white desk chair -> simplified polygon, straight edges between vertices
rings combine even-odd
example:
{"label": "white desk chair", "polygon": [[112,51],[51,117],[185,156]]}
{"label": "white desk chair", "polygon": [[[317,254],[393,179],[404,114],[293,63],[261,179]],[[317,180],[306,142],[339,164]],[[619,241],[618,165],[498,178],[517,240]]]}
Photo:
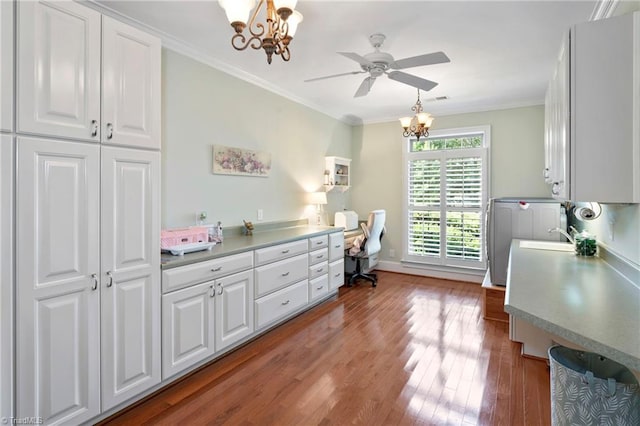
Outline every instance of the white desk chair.
{"label": "white desk chair", "polygon": [[355,260],[356,264],[355,270],[349,279],[348,286],[352,286],[357,279],[363,279],[371,282],[374,288],[377,284],[377,277],[375,273],[366,273],[362,272],[362,261],[367,259],[372,255],[381,251],[381,239],[384,234],[384,227],[386,215],[385,210],[372,210],[369,215],[367,224],[361,224],[365,238],[361,247],[361,251],[354,255],[346,254],[353,260]]}

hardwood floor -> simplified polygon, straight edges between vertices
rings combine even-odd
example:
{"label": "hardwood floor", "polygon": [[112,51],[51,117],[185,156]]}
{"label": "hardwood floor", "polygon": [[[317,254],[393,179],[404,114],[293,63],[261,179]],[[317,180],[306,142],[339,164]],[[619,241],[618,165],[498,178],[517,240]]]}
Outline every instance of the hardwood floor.
{"label": "hardwood floor", "polygon": [[480,285],[380,272],[378,287],[374,288],[362,282],[352,288],[342,287],[338,296],[303,314],[208,366],[133,408],[109,419],[104,423],[111,425],[151,424],[308,425],[364,424],[369,425],[548,425],[550,419],[549,373],[545,362],[520,357],[520,345],[508,340],[508,324],[482,320]]}

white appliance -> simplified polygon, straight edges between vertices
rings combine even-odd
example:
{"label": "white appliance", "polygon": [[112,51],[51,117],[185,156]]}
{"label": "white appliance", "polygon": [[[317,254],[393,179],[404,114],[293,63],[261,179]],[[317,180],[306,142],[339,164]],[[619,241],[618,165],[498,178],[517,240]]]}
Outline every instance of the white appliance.
{"label": "white appliance", "polygon": [[[564,237],[557,232],[549,233],[548,229],[557,228],[566,229],[566,214],[563,205],[555,199],[537,198],[518,199],[514,198],[490,199],[487,217],[487,253],[489,260],[489,275],[491,283],[495,285],[506,285],[507,271],[511,239],[566,241]],[[522,342],[522,354],[539,358],[547,358],[547,349],[559,340],[550,334],[525,321],[509,315],[509,336],[512,341]]]}
{"label": "white appliance", "polygon": [[487,254],[489,261],[489,271],[492,284],[506,286],[507,270],[511,239],[562,241],[566,240],[558,232],[548,233],[549,229],[561,227],[566,230],[566,216],[563,206],[557,200],[542,198],[528,198],[524,199],[510,198],[498,198],[490,200],[488,209],[487,232]]}
{"label": "white appliance", "polygon": [[353,230],[358,228],[358,214],[354,211],[342,211],[340,212],[336,212],[334,218],[334,227],[341,227],[345,229],[345,231]]}

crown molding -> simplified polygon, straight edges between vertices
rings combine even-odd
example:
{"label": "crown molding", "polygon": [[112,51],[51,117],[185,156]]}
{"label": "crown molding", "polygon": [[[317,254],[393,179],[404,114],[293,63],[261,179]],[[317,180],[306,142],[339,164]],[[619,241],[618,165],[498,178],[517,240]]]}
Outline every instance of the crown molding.
{"label": "crown molding", "polygon": [[589,19],[591,21],[608,18],[613,15],[618,4],[619,0],[599,0],[596,4]]}

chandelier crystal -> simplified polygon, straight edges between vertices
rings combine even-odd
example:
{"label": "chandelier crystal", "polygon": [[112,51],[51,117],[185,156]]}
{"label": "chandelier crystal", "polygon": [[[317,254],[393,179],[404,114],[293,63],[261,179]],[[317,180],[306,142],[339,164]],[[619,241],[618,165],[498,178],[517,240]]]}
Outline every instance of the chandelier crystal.
{"label": "chandelier crystal", "polygon": [[[298,0],[260,0],[255,10],[256,0],[219,0],[219,4],[225,11],[228,19],[236,34],[232,36],[231,43],[234,48],[241,51],[250,46],[254,49],[264,49],[267,56],[267,62],[271,64],[273,54],[279,55],[285,61],[289,61],[290,57],[289,45],[295,34],[298,25],[304,18],[295,8]],[[264,5],[266,8],[266,23],[256,21],[257,15]],[[245,36],[244,29],[248,27],[249,37]]]}
{"label": "chandelier crystal", "polygon": [[429,133],[428,131],[432,124],[434,118],[428,113],[424,112],[420,98],[420,91],[418,88],[418,94],[416,104],[410,109],[416,114],[412,117],[404,117],[400,118],[401,125],[404,130],[402,136],[407,137],[413,136],[418,140],[422,137],[428,137]]}

